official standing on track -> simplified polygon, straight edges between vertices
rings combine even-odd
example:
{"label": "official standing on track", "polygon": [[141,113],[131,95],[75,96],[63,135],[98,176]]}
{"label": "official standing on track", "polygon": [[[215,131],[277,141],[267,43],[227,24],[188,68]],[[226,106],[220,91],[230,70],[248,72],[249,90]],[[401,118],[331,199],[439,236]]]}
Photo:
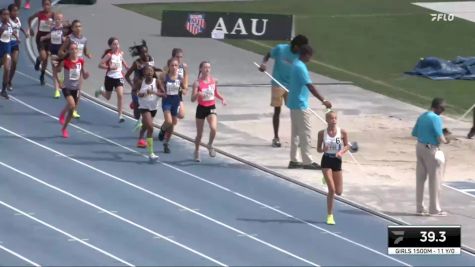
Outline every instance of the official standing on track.
{"label": "official standing on track", "polygon": [[[311,93],[317,98],[328,108],[332,107],[331,103],[323,98],[312,84],[307,67],[305,63],[310,61],[313,54],[313,50],[311,46],[307,45],[302,45],[300,51],[300,57],[293,62],[293,66],[291,72],[289,86],[289,93],[287,105],[291,113],[291,145],[289,169],[301,168],[308,169],[320,169],[320,165],[312,160],[312,156],[310,151],[311,147],[311,127],[310,122],[311,112],[309,108],[309,93]],[[300,146],[302,162],[299,162],[297,158],[297,148]]]}
{"label": "official standing on track", "polygon": [[445,158],[443,153],[440,149],[440,143],[449,144],[443,133],[443,123],[440,115],[445,109],[445,100],[441,98],[434,98],[431,105],[431,111],[424,112],[418,119],[412,131],[412,136],[417,137],[416,154],[417,159],[416,176],[416,212],[420,215],[427,215],[427,211],[424,206],[423,201],[425,182],[429,176],[429,194],[430,198],[429,211],[429,215],[436,216],[447,216],[446,212],[441,210],[439,199],[440,185],[443,178],[445,167]]}
{"label": "official standing on track", "polygon": [[[289,89],[290,75],[292,67],[292,62],[298,58],[299,54],[298,52],[301,46],[308,44],[308,39],[302,35],[298,35],[293,38],[290,44],[279,44],[270,50],[271,51],[265,55],[259,69],[261,71],[265,71],[267,62],[272,57],[275,61],[272,76],[276,79],[283,85]],[[279,129],[281,108],[285,101],[287,103],[287,91],[272,80],[271,97],[271,106],[274,107],[273,122],[274,137],[272,141],[272,147],[281,147],[279,136]]]}

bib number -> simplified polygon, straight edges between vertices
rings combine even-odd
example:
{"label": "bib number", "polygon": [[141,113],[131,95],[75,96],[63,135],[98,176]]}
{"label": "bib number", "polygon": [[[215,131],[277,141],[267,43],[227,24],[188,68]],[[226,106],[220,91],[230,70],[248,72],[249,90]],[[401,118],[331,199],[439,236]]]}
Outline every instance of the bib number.
{"label": "bib number", "polygon": [[78,56],[81,57],[83,56],[84,46],[84,44],[78,44]]}
{"label": "bib number", "polygon": [[45,32],[49,32],[51,31],[51,27],[52,19],[50,18],[47,20],[40,20],[39,29],[40,31]]}
{"label": "bib number", "polygon": [[76,68],[70,70],[69,77],[70,80],[79,80],[80,76],[81,68],[81,64],[76,64]]}
{"label": "bib number", "polygon": [[211,101],[215,99],[214,93],[215,89],[214,85],[209,85],[209,87],[207,89],[203,90],[203,100],[206,101]]}
{"label": "bib number", "polygon": [[56,44],[57,45],[62,44],[62,32],[60,31],[54,31],[52,32],[51,33],[51,42],[52,44]]}

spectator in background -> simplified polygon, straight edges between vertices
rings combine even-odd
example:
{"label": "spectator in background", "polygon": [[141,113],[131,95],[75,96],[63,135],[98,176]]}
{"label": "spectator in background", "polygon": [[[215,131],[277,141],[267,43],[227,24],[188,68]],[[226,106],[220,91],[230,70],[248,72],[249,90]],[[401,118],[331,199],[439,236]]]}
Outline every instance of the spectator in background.
{"label": "spectator in background", "polygon": [[475,137],[475,107],[473,110],[473,122],[472,127],[470,131],[467,136],[468,139],[471,139],[474,135]]}
{"label": "spectator in background", "polygon": [[[441,210],[439,199],[440,185],[442,180],[445,167],[445,159],[443,153],[440,149],[440,143],[449,144],[443,133],[443,123],[440,114],[444,112],[446,103],[444,99],[440,98],[434,98],[431,105],[431,111],[424,112],[417,120],[411,135],[417,138],[416,153],[417,160],[416,175],[416,211],[419,215],[446,216],[446,212]],[[424,188],[427,177],[429,177],[429,194],[430,198],[429,211],[426,210],[423,203]]]}
{"label": "spectator in background", "polygon": [[[310,122],[311,112],[309,106],[309,92],[322,102],[327,108],[331,108],[332,104],[327,100],[322,97],[313,85],[307,67],[305,63],[309,62],[313,54],[313,50],[311,46],[307,45],[302,45],[300,49],[300,57],[293,62],[289,84],[289,92],[287,104],[291,114],[291,145],[289,169],[301,168],[308,169],[320,170],[321,168],[319,164],[313,161],[310,150],[311,146],[311,126]],[[297,150],[300,145],[302,163],[297,160]]]}

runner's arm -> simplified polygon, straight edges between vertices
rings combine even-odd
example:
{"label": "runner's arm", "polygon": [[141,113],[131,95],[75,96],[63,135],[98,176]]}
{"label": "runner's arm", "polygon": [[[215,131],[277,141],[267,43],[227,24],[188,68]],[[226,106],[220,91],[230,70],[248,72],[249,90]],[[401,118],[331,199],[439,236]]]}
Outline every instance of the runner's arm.
{"label": "runner's arm", "polygon": [[134,62],[130,68],[129,68],[124,76],[125,80],[133,87],[132,80],[131,82],[130,75],[137,69],[137,65],[135,61]]}
{"label": "runner's arm", "polygon": [[336,154],[339,155],[340,158],[347,152],[351,149],[351,145],[349,143],[349,137],[347,131],[343,129],[341,129],[342,139],[344,147]]}
{"label": "runner's arm", "polygon": [[106,69],[106,70],[110,68],[108,65],[109,59],[110,61],[111,56],[112,55],[108,54],[104,56],[100,62],[98,66],[98,67],[102,69]]}
{"label": "runner's arm", "polygon": [[197,99],[199,94],[198,89],[198,85],[199,87],[198,81],[195,81],[193,84],[191,99],[192,102],[195,102]]}
{"label": "runner's arm", "polygon": [[322,130],[318,132],[317,146],[317,150],[319,153],[323,153],[324,152],[323,145],[323,137],[324,131]]}

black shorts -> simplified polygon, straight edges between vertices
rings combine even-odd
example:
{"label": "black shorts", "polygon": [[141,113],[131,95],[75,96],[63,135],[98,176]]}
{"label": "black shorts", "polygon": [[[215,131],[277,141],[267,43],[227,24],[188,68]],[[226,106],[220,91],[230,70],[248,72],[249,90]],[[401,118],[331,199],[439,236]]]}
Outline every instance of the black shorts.
{"label": "black shorts", "polygon": [[183,102],[183,97],[181,89],[178,94],[181,102],[182,100]]}
{"label": "black shorts", "polygon": [[216,109],[215,105],[210,106],[206,107],[204,106],[198,105],[196,111],[196,119],[204,119],[210,115],[215,114],[213,115],[217,115],[216,110]]}
{"label": "black shorts", "polygon": [[62,90],[63,95],[65,98],[65,100],[68,96],[72,96],[76,104],[77,104],[78,100],[79,92],[79,90],[75,90],[64,88]]}
{"label": "black shorts", "polygon": [[104,86],[105,90],[109,92],[112,92],[114,89],[115,88],[122,86],[124,86],[124,79],[122,78],[112,78],[108,76],[105,77]]}
{"label": "black shorts", "polygon": [[152,118],[154,118],[157,112],[157,110],[141,109],[139,109],[141,115],[142,114],[148,112],[152,113],[151,114]]}
{"label": "black shorts", "polygon": [[40,38],[49,34],[49,32],[44,32],[38,31],[36,34],[36,39],[37,50],[39,51],[44,50],[49,51],[50,41],[51,40],[40,41]]}
{"label": "black shorts", "polygon": [[336,157],[336,156],[324,154],[322,157],[321,164],[321,168],[324,169],[330,169],[333,171],[341,171],[342,169],[342,161],[341,159]]}

